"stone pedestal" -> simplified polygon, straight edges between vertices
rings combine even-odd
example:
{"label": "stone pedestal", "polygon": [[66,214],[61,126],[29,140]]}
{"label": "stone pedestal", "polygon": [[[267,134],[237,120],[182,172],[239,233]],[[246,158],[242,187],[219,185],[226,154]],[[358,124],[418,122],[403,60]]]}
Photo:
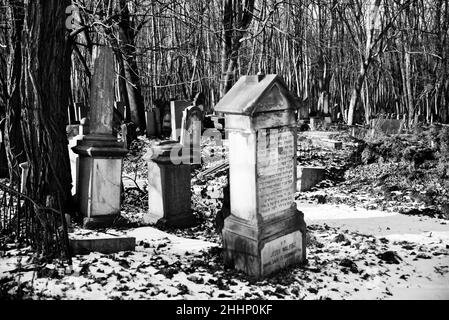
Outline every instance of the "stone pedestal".
{"label": "stone pedestal", "polygon": [[109,227],[120,214],[120,201],[122,166],[122,160],[127,151],[112,133],[112,129],[114,101],[114,93],[113,80],[115,76],[114,69],[114,55],[112,49],[108,47],[97,47],[94,53],[94,72],[91,91],[91,107],[89,117],[89,134],[82,137],[72,149],[79,157],[79,178],[77,189],[79,200],[79,210],[84,216],[84,224],[85,228]]}
{"label": "stone pedestal", "polygon": [[305,262],[306,256],[306,227],[302,213],[297,210],[294,199],[296,188],[296,156],[297,142],[295,102],[281,78],[275,75],[242,77],[214,109],[226,115],[226,123],[229,140],[230,189],[231,215],[225,219],[223,232],[224,259],[226,264],[257,278],[266,276],[288,266]]}
{"label": "stone pedestal", "polygon": [[120,199],[123,156],[129,151],[123,148],[123,144],[118,142],[113,136],[103,138],[93,135],[87,135],[81,140],[77,140],[77,146],[71,149],[79,155],[79,179],[77,185],[77,194],[79,201],[79,208],[84,217],[84,226],[87,228],[106,227],[110,226],[120,216]]}
{"label": "stone pedestal", "polygon": [[148,213],[144,216],[145,223],[152,224],[160,223],[168,226],[177,227],[188,227],[195,224],[195,220],[191,208],[191,193],[190,156],[181,157],[177,151],[181,152],[182,146],[176,142],[168,142],[152,148],[152,155],[147,158],[148,162],[148,173],[149,209]]}

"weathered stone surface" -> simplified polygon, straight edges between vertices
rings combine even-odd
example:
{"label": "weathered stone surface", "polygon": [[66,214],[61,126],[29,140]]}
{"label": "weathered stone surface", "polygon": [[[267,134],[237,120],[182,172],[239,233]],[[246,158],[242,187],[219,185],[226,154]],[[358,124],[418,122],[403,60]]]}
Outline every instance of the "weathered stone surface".
{"label": "weathered stone surface", "polygon": [[79,255],[84,255],[88,254],[92,252],[99,252],[105,254],[110,254],[117,253],[123,251],[135,251],[136,242],[136,238],[132,237],[126,237],[114,236],[102,237],[78,238],[75,236],[69,235],[69,242],[72,254]]}
{"label": "weathered stone surface", "polygon": [[180,142],[184,148],[188,148],[192,158],[191,164],[201,164],[201,136],[202,130],[203,112],[199,107],[195,106],[190,106],[183,111]]}
{"label": "weathered stone surface", "polygon": [[79,208],[84,217],[84,223],[86,227],[93,226],[108,226],[120,213],[120,201],[122,162],[123,157],[127,152],[122,143],[118,141],[117,137],[113,136],[114,90],[113,80],[115,76],[114,67],[114,54],[111,48],[105,46],[97,47],[94,54],[95,60],[91,91],[91,103],[89,127],[89,134],[82,137],[72,149],[79,157],[79,180],[77,194],[79,198]]}
{"label": "weathered stone surface", "polygon": [[308,191],[325,178],[325,167],[298,167],[297,187],[297,191],[300,192]]}
{"label": "weathered stone surface", "polygon": [[170,157],[172,149],[180,147],[178,143],[172,143],[160,146],[160,148],[153,148],[153,154],[148,162],[148,174],[149,208],[148,212],[144,217],[144,222],[151,224],[161,223],[169,226],[178,227],[185,227],[192,226],[195,222],[191,207],[191,183],[189,157],[180,160],[188,160],[184,163],[174,164]]}
{"label": "weathered stone surface", "polygon": [[339,141],[328,139],[312,139],[312,141],[314,145],[322,147],[333,150],[341,150],[343,146],[343,143]]}
{"label": "weathered stone surface", "polygon": [[158,109],[154,108],[150,108],[150,109],[146,111],[146,136],[150,138],[158,135],[158,133],[156,121],[156,111],[158,111]]}
{"label": "weathered stone surface", "polygon": [[120,214],[120,194],[122,166],[122,159],[105,159],[93,157],[80,157],[80,166],[78,192],[80,203],[80,208],[81,212],[85,217],[90,218],[99,217],[107,215],[115,216]]}
{"label": "weathered stone surface", "polygon": [[373,127],[372,134],[380,133],[388,135],[396,134],[400,134],[404,128],[405,123],[404,120],[388,119],[380,118],[378,119],[373,119],[371,123],[371,125],[372,129]]}
{"label": "weathered stone surface", "polygon": [[275,75],[242,77],[214,109],[225,114],[229,141],[230,191],[230,215],[224,220],[223,234],[224,260],[226,264],[257,278],[265,276],[290,265],[305,262],[305,225],[302,214],[296,208],[294,197],[296,186],[296,108],[295,99],[291,96],[282,80]]}

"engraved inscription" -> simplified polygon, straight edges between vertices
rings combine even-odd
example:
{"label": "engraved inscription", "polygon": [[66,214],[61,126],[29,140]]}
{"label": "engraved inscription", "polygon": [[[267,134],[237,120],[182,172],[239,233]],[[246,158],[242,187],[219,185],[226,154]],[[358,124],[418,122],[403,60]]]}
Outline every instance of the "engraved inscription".
{"label": "engraved inscription", "polygon": [[300,231],[296,231],[267,243],[262,250],[261,254],[262,262],[262,274],[268,274],[293,264],[300,262],[302,257],[302,235]]}
{"label": "engraved inscription", "polygon": [[294,199],[294,147],[293,132],[287,127],[282,129],[267,129],[258,131],[257,150],[257,168],[258,178],[257,182],[258,200],[258,211],[264,220],[268,220],[281,215],[292,206]]}

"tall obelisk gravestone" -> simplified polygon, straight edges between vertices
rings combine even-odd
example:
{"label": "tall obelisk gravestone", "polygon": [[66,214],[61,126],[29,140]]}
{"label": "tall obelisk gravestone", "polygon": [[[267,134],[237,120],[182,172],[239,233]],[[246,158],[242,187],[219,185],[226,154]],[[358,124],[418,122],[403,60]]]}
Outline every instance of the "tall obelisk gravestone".
{"label": "tall obelisk gravestone", "polygon": [[226,119],[226,128],[229,138],[230,186],[231,215],[225,219],[223,231],[224,258],[226,264],[257,278],[270,274],[288,266],[306,262],[306,227],[302,213],[297,210],[294,198],[296,187],[296,162],[297,134],[295,114],[296,108],[294,100],[281,78],[275,75],[243,76],[214,109],[225,114]]}
{"label": "tall obelisk gravestone", "polygon": [[101,46],[95,49],[93,54],[94,64],[94,72],[92,80],[89,120],[90,126],[90,133],[82,138],[72,150],[80,156],[79,165],[79,181],[78,186],[79,208],[84,217],[84,226],[89,228],[110,226],[120,214],[120,200],[122,165],[123,158],[127,151],[112,133],[114,98],[114,81],[115,77],[114,64],[114,55],[111,47]]}

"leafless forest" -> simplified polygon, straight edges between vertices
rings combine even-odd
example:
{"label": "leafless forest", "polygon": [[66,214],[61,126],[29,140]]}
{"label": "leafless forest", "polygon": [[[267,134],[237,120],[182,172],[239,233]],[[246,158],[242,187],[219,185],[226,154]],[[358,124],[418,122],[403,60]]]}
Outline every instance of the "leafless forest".
{"label": "leafless forest", "polygon": [[[162,111],[159,120],[164,122],[172,100],[200,101],[205,115],[216,115],[214,108],[243,76],[277,74],[283,79],[298,108],[297,121],[312,118],[329,119],[329,126],[321,136],[309,132],[293,143],[298,149],[298,164],[326,166],[326,179],[332,184],[317,186],[333,192],[326,200],[333,205],[354,201],[359,205],[367,196],[376,209],[388,211],[393,204],[377,201],[372,186],[386,185],[388,197],[399,209],[402,195],[409,200],[421,192],[426,205],[433,206],[443,221],[449,216],[448,184],[449,96],[449,0],[181,0],[0,0],[0,141],[4,147],[6,165],[0,167],[1,178],[6,180],[0,199],[4,219],[0,234],[7,229],[9,235],[31,234],[45,253],[69,250],[65,214],[77,217],[77,204],[71,192],[73,180],[68,150],[68,125],[77,126],[82,117],[76,114],[78,104],[91,111],[96,49],[100,47],[113,48],[113,63],[104,67],[115,74],[111,80],[116,102],[121,102],[125,110],[119,118],[115,105],[113,134],[115,141],[122,125],[132,123],[136,131],[126,148],[123,173],[133,184],[119,183],[117,191],[127,212],[148,211],[146,164],[142,157],[152,143],[148,133],[147,114],[157,109]],[[200,234],[215,244],[221,242],[212,221],[223,204],[210,204],[195,193],[191,200],[205,223],[198,229],[174,232],[178,237],[195,238]],[[228,187],[224,172],[229,169],[229,160],[221,167],[192,168],[192,190],[201,189],[201,194]],[[370,140],[357,134],[358,130],[367,133],[374,118],[402,120],[400,131],[407,128],[407,135]],[[309,237],[312,255],[322,249],[315,243],[343,243],[364,241],[357,232],[339,241],[329,241],[341,231],[320,226],[310,230],[321,234]],[[336,150],[316,156],[310,148],[301,149],[301,142],[329,141],[329,137],[342,143],[344,151]],[[323,206],[325,194],[295,194],[295,201],[314,201]],[[193,174],[194,170],[205,170],[209,175],[219,174],[205,184]],[[25,193],[22,180],[25,161],[29,165]],[[38,212],[31,223],[22,211]],[[56,239],[45,238],[45,232],[55,229]],[[339,251],[346,271],[355,268],[351,263],[344,264],[343,251]],[[203,141],[203,153],[211,147]],[[345,200],[334,200],[343,192]],[[389,176],[395,182],[387,187]],[[402,175],[410,178],[402,184]],[[28,224],[42,229],[28,229]]]}

